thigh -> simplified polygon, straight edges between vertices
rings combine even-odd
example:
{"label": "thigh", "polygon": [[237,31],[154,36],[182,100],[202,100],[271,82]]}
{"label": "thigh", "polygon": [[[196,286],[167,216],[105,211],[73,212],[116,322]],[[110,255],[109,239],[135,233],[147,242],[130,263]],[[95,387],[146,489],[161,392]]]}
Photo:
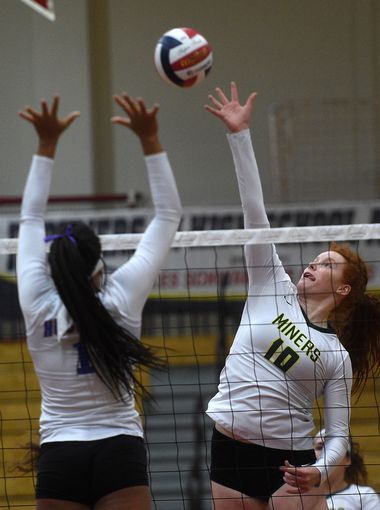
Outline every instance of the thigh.
{"label": "thigh", "polygon": [[214,428],[211,447],[211,480],[221,486],[234,490],[238,494],[242,494],[262,501],[266,503],[271,495],[282,483],[282,473],[277,469],[271,472],[267,469],[261,456],[260,447],[257,452],[257,446],[236,441],[222,434]]}
{"label": "thigh", "polygon": [[213,510],[269,510],[268,504],[261,500],[249,497],[240,492],[212,481],[211,484],[212,490]]}
{"label": "thigh", "polygon": [[69,501],[59,500],[53,499],[44,498],[40,499],[37,499],[36,504],[36,510],[90,510],[92,507],[85,505]]}
{"label": "thigh", "polygon": [[112,495],[124,489],[133,489],[129,493],[149,493],[149,483],[147,469],[147,455],[144,441],[139,437],[124,435],[120,435],[102,440],[98,447],[93,459],[92,474],[92,486],[93,502],[95,503],[108,495]]}
{"label": "thigh", "polygon": [[38,462],[38,466],[36,490],[36,498],[39,506],[45,508],[50,507],[54,504],[54,508],[60,509],[71,508],[75,509],[75,505],[78,505],[78,510],[82,507],[89,507],[91,504],[91,498],[88,475],[90,462],[90,458],[87,445],[79,442],[55,442],[43,444],[41,447]]}
{"label": "thigh", "polygon": [[139,486],[135,487],[129,487],[110,493],[98,500],[94,506],[94,510],[122,510],[126,509],[131,510],[151,510],[152,505],[152,501],[149,487],[145,486]]}
{"label": "thigh", "polygon": [[283,485],[283,473],[278,469],[287,460],[296,465],[310,464],[316,460],[314,450],[298,451],[291,451],[269,448],[251,443],[245,443],[231,439],[214,428],[211,447],[211,480],[218,484],[267,503],[272,495]]}

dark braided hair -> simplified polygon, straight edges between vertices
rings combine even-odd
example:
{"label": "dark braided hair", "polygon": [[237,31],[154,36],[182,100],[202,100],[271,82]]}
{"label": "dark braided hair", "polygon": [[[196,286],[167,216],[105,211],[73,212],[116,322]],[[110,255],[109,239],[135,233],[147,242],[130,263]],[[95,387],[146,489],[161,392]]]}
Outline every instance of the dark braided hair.
{"label": "dark braided hair", "polygon": [[99,377],[117,399],[121,399],[126,390],[130,396],[137,390],[146,391],[133,372],[136,364],[146,368],[161,368],[163,363],[150,348],[146,346],[124,328],[117,323],[102,303],[91,280],[92,273],[101,255],[101,247],[99,238],[92,229],[82,222],[72,224],[66,228],[65,234],[54,237],[48,258],[51,269],[51,275],[61,299],[77,328],[82,342],[88,354],[92,366]]}

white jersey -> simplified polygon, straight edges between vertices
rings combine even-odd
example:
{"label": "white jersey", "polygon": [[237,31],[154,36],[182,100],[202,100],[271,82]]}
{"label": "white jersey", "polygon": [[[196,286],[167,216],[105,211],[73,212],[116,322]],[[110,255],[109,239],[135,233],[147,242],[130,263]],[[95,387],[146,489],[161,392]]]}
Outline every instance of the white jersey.
{"label": "white jersey", "polygon": [[380,510],[380,498],[378,493],[372,487],[355,485],[353,484],[347,487],[343,490],[335,493],[328,497],[326,501],[328,506],[328,510]]}
{"label": "white jersey", "polygon": [[[288,450],[304,450],[313,448],[313,402],[323,394],[325,407],[326,447],[321,457],[315,464],[321,471],[323,480],[326,476],[325,466],[336,465],[347,450],[352,370],[348,354],[332,330],[321,328],[310,323],[299,304],[296,290],[280,261],[273,245],[246,245],[245,252],[249,284],[248,295],[238,330],[221,374],[217,393],[208,404],[207,414],[217,423],[237,439],[273,448]],[[242,203],[246,228],[269,228],[262,195],[260,180],[248,129],[228,136],[234,160]]]}
{"label": "white jersey", "polygon": [[[139,415],[135,409],[134,399],[126,393],[123,401],[115,399],[111,392],[101,381],[91,366],[78,334],[69,334],[72,323],[48,272],[46,255],[44,214],[49,193],[53,160],[44,157],[34,156],[25,189],[22,206],[17,263],[19,298],[25,321],[28,346],[40,384],[42,401],[40,424],[41,443],[56,441],[81,440],[93,440],[121,434],[128,434],[142,437],[143,433]],[[101,301],[117,322],[136,337],[140,337],[143,308],[160,269],[169,250],[180,220],[181,205],[171,168],[165,152],[145,157],[155,211],[155,215],[132,257],[123,265],[110,275],[105,289],[100,295]]]}

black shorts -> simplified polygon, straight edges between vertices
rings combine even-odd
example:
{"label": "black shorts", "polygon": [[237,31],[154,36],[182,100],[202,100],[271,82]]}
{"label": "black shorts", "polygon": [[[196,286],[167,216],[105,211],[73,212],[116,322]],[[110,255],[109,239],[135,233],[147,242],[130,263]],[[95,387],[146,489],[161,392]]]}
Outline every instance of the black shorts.
{"label": "black shorts", "polygon": [[257,498],[264,501],[268,501],[271,495],[284,484],[283,474],[279,469],[287,459],[291,464],[298,466],[314,463],[316,459],[314,450],[291,451],[264,447],[260,445],[244,443],[230,438],[222,434],[214,428],[211,449],[211,480],[221,485],[233,489],[253,498]]}
{"label": "black shorts", "polygon": [[113,437],[90,441],[68,441],[44,443],[41,447],[39,456],[36,493],[36,499],[49,498],[72,501],[92,506],[101,498],[106,495],[123,488],[143,485],[148,487],[147,458],[145,445],[142,438],[128,435],[119,435]]}

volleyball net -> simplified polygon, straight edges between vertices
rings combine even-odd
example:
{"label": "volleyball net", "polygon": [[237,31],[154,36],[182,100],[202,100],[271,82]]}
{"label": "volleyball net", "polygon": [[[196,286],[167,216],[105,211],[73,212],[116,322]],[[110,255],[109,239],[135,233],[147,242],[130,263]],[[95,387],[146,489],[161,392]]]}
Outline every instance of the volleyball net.
{"label": "volleyball net", "polygon": [[[141,375],[143,383],[150,392],[152,399],[137,402],[143,419],[149,459],[149,470],[154,506],[156,510],[209,509],[211,500],[209,476],[210,456],[210,442],[213,424],[205,413],[209,399],[215,394],[221,369],[239,323],[247,292],[247,279],[243,245],[274,243],[287,272],[296,282],[303,268],[319,253],[328,250],[332,241],[348,242],[368,264],[370,274],[369,291],[380,292],[380,224],[363,223],[359,224],[245,230],[239,229],[187,230],[176,233],[172,248],[162,269],[144,311],[142,341],[157,348],[168,364],[166,370]],[[15,266],[17,238],[1,238],[0,243],[0,454],[0,508],[34,508],[34,473],[22,471],[27,451],[24,447],[29,441],[38,441],[38,426],[40,399],[38,385],[26,347],[24,327],[18,302]],[[353,399],[351,430],[354,441],[360,444],[369,476],[368,483],[379,492],[380,455],[379,434],[380,421],[379,374],[372,374],[359,400]],[[99,219],[95,225],[94,213],[89,213],[87,220],[100,233],[105,260],[111,272],[129,257],[141,239],[141,234],[101,234],[110,227]],[[134,211],[129,225],[118,223],[116,215],[112,230],[131,228],[145,230],[139,218],[140,211]],[[53,233],[71,217],[66,213],[67,218],[53,215],[46,223],[48,232]],[[317,427],[321,424],[323,402],[314,408]]]}

